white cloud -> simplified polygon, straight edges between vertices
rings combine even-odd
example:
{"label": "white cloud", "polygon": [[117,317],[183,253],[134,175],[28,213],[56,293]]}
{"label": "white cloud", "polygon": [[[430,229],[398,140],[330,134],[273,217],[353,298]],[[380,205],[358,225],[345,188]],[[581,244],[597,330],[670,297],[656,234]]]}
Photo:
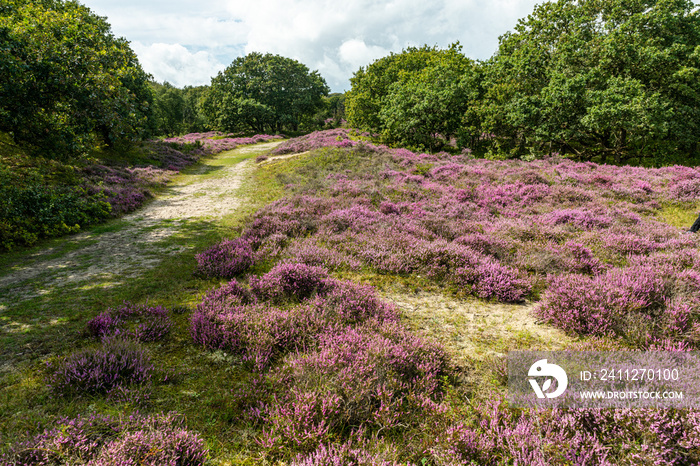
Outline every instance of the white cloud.
{"label": "white cloud", "polygon": [[144,45],[138,42],[133,42],[132,47],[137,54],[144,70],[153,75],[156,80],[160,82],[166,81],[178,87],[189,85],[196,85],[209,84],[212,77],[227,66],[221,63],[207,51],[201,51],[193,53],[180,44],[171,44],[157,43],[149,45]]}
{"label": "white cloud", "polygon": [[[514,27],[518,19],[527,16],[539,0],[349,0],[340,3],[336,0],[199,0],[195,2],[188,0],[81,0],[99,14],[107,16],[115,33],[139,44],[137,52],[145,68],[156,76],[166,76],[175,83],[195,84],[185,79],[194,79],[199,83],[204,82],[203,74],[229,64],[237,57],[253,51],[278,54],[298,60],[313,70],[318,69],[335,92],[349,89],[349,79],[354,71],[391,52],[399,52],[408,46],[433,45],[444,47],[459,40],[465,53],[473,58],[486,59],[497,50],[499,36]],[[185,69],[190,64],[198,67],[192,70]]]}
{"label": "white cloud", "polygon": [[[445,47],[457,41],[462,43],[464,52],[473,58],[484,59],[492,55],[497,48],[499,35],[514,27],[518,19],[532,11],[536,0],[390,0],[386,1],[366,0],[348,0],[340,5],[334,0],[262,0],[244,3],[238,0],[227,0],[229,13],[240,18],[247,27],[246,52],[255,51],[275,53],[300,60],[312,69],[319,69],[334,91],[349,89],[349,77],[361,66],[365,66],[390,52],[399,52],[408,46],[435,45]],[[334,61],[336,66],[329,66],[329,60]]]}
{"label": "white cloud", "polygon": [[339,48],[339,56],[342,61],[357,69],[389,54],[389,50],[378,46],[367,46],[363,40],[355,39],[351,39],[342,43]]}

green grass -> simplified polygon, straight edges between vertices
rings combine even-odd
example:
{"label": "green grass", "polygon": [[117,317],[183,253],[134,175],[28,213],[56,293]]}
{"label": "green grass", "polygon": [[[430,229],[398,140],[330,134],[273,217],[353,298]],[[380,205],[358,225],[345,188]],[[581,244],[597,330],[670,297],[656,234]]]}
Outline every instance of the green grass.
{"label": "green grass", "polygon": [[700,204],[696,203],[695,205],[689,205],[669,204],[663,206],[659,214],[660,220],[672,226],[680,228],[689,229],[697,218],[700,210]]}
{"label": "green grass", "polygon": [[[255,429],[240,420],[240,411],[231,400],[231,391],[245,383],[248,376],[231,357],[204,351],[194,345],[189,335],[189,312],[174,314],[175,326],[171,336],[165,341],[146,345],[155,363],[162,372],[171,374],[172,381],[155,386],[150,400],[141,406],[126,402],[111,402],[102,397],[67,400],[53,397],[44,384],[46,362],[55,361],[77,349],[94,344],[84,333],[86,322],[108,308],[118,306],[126,301],[192,309],[208,289],[222,282],[195,276],[195,255],[222,238],[237,235],[255,210],[281,196],[284,191],[277,175],[290,169],[295,163],[262,165],[242,186],[241,193],[246,199],[240,209],[220,221],[193,221],[179,227],[177,233],[157,243],[161,249],[188,248],[183,252],[164,256],[158,265],[134,277],[115,277],[111,280],[56,284],[53,288],[47,288],[41,296],[22,301],[13,298],[9,289],[6,304],[0,306],[0,450],[29,433],[38,433],[59,417],[95,413],[125,415],[137,410],[142,413],[177,411],[185,415],[189,427],[201,433],[207,439],[214,464],[255,464]],[[58,258],[81,249],[88,242],[98,240],[99,235],[118,231],[126,227],[126,221],[113,221],[89,230],[90,240],[78,241],[71,237],[48,241],[37,247],[0,256],[0,268],[11,274],[13,265],[29,265],[48,258]],[[235,151],[212,158],[190,169],[190,174],[205,167],[213,168],[206,176],[217,176],[217,168],[231,166],[258,155],[255,151],[237,155]],[[173,183],[187,182],[187,171]],[[53,272],[47,271],[38,278],[49,276]]]}

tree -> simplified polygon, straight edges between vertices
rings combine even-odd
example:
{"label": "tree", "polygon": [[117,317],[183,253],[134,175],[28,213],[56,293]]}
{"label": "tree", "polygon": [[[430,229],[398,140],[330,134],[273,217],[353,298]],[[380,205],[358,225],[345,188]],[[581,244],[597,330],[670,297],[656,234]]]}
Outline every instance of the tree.
{"label": "tree", "polygon": [[166,82],[162,84],[151,81],[150,85],[154,95],[153,133],[157,135],[171,136],[188,133],[203,132],[209,129],[207,120],[201,110],[201,104],[209,86],[187,86],[182,89],[177,88]]}
{"label": "tree", "polygon": [[0,8],[0,130],[10,133],[16,141],[33,145],[42,151],[43,156],[56,158],[67,157],[86,151],[98,138],[111,145],[136,139],[144,134],[151,111],[152,94],[147,84],[148,76],[141,68],[135,55],[125,40],[113,37],[108,22],[77,2],[56,0],[8,0]]}
{"label": "tree", "polygon": [[386,96],[383,100],[379,115],[383,134],[387,142],[435,151],[439,149],[459,133],[464,133],[462,129],[464,116],[476,94],[475,82],[473,78],[474,63],[459,52],[461,48],[456,45],[449,49],[433,54],[424,68],[417,72],[405,74],[403,79],[391,85]]}
{"label": "tree", "polygon": [[478,94],[478,80],[474,79],[477,68],[475,63],[463,55],[459,44],[454,44],[447,49],[441,50],[435,47],[410,48],[399,54],[392,54],[374,62],[365,69],[361,68],[351,80],[352,88],[347,97],[347,111],[350,124],[369,130],[381,132],[388,143],[406,145],[420,149],[438,150],[453,137],[467,135],[463,123],[464,115]]}
{"label": "tree", "polygon": [[153,82],[151,85],[154,92],[154,116],[157,127],[157,134],[169,136],[179,135],[184,126],[184,117],[185,105],[184,92],[166,82],[162,85]]}
{"label": "tree", "polygon": [[489,61],[484,86],[486,94],[477,111],[484,130],[495,134],[494,142],[500,152],[520,156],[528,151],[571,153],[586,160],[596,157],[603,162],[611,159],[619,163],[635,158],[657,164],[683,160],[698,155],[698,137],[700,126],[700,17],[689,0],[560,0],[537,6],[532,14],[519,22],[514,32],[501,36],[498,53]]}
{"label": "tree", "polygon": [[398,54],[393,53],[374,62],[366,67],[361,67],[351,78],[351,90],[347,93],[346,106],[346,112],[349,125],[368,130],[378,130],[383,126],[379,116],[382,106],[382,100],[389,94],[391,86],[406,76],[424,69],[430,61],[431,56],[438,52],[437,47],[428,47],[427,45],[420,48],[410,47]]}
{"label": "tree", "polygon": [[206,118],[201,111],[201,105],[208,86],[186,86],[183,90],[184,107],[183,110],[183,132],[187,133],[198,132],[202,132],[206,131],[208,127],[208,123]]}
{"label": "tree", "polygon": [[306,66],[295,60],[275,55],[254,52],[244,57],[239,57],[225,70],[212,79],[212,84],[204,100],[202,109],[215,128],[225,131],[234,131],[248,127],[259,132],[269,129],[273,131],[280,131],[285,127],[296,131],[303,117],[314,113],[323,104],[322,97],[328,94],[329,90],[325,81],[316,71],[310,72]]}

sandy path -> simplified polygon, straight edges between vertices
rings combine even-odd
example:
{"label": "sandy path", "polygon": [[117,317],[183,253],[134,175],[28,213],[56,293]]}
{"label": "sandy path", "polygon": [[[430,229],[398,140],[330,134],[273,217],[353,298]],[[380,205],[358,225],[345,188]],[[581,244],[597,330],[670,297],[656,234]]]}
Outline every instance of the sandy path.
{"label": "sandy path", "polygon": [[[178,178],[164,193],[141,209],[121,219],[121,229],[96,235],[86,232],[66,239],[70,244],[70,252],[48,259],[55,251],[50,248],[39,252],[22,264],[18,264],[12,268],[10,273],[0,278],[0,310],[13,303],[39,296],[57,288],[80,284],[87,286],[114,286],[155,266],[167,255],[179,252],[187,248],[175,248],[164,240],[180,232],[188,220],[199,219],[216,220],[236,210],[242,201],[238,192],[244,180],[253,169],[253,162],[249,159],[232,166],[213,167],[205,162],[198,171]],[[282,142],[275,141],[241,148],[215,156],[214,160],[238,156],[245,153],[265,153]],[[216,170],[214,175],[207,175],[211,167]]]}

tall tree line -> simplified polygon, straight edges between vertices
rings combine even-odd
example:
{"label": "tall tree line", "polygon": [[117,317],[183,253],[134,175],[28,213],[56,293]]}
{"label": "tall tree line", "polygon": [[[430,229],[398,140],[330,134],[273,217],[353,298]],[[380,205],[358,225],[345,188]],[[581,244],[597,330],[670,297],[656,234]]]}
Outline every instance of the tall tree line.
{"label": "tall tree line", "polygon": [[408,49],[381,59],[355,73],[347,99],[349,124],[382,133],[388,142],[432,150],[455,145],[495,157],[525,157],[557,152],[585,160],[621,163],[631,162],[647,164],[690,163],[697,160],[700,129],[700,15],[690,0],[560,0],[539,5],[510,32],[500,37],[498,51],[490,60],[474,62],[462,56],[457,45],[444,50],[428,47]]}

